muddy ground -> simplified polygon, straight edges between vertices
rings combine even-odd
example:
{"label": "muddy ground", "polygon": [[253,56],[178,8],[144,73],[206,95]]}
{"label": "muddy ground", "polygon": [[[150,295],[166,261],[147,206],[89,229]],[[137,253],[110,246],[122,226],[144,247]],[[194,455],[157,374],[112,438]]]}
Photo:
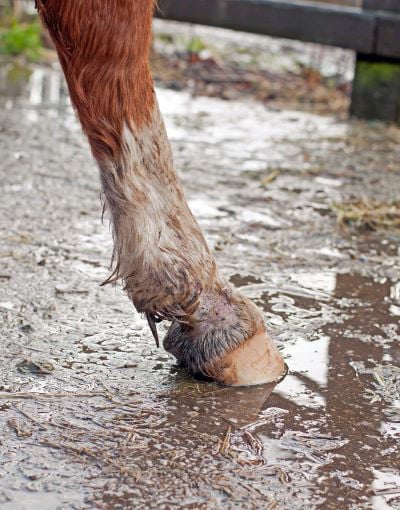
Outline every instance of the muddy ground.
{"label": "muddy ground", "polygon": [[97,172],[71,108],[57,67],[36,67],[31,71],[9,69],[0,100],[0,229],[0,366],[0,508],[6,510],[181,508],[192,509],[400,509],[399,445],[400,431],[400,253],[397,208],[384,216],[376,231],[366,229],[361,212],[352,224],[338,224],[338,215],[363,198],[364,209],[386,207],[399,198],[400,129],[321,116],[312,113],[266,107],[262,103],[191,97],[189,91],[157,90],[186,194],[226,276],[261,306],[291,372],[279,386],[233,389],[191,379],[164,351],[157,349],[144,320],[135,313],[120,287],[98,287],[107,275],[112,246],[107,220],[102,225]]}
{"label": "muddy ground", "polygon": [[164,86],[176,90],[190,90],[191,94],[198,96],[215,97],[231,100],[251,98],[266,105],[270,109],[294,108],[322,114],[332,114],[346,118],[350,102],[351,86],[354,73],[354,52],[347,50],[313,44],[213,28],[209,27],[155,19],[155,33],[151,61],[154,75],[157,81]]}

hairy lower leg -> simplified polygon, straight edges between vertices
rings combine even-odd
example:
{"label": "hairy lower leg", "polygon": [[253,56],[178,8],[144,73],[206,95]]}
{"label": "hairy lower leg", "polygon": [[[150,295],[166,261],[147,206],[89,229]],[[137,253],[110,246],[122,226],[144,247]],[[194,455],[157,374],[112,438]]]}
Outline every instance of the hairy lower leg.
{"label": "hairy lower leg", "polygon": [[249,300],[241,296],[218,275],[215,262],[198,225],[189,209],[173,164],[171,150],[155,97],[148,62],[153,0],[37,0],[39,11],[55,43],[66,77],[72,101],[99,166],[105,204],[110,213],[114,238],[114,270],[108,281],[120,279],[137,310],[145,313],[151,320],[168,319],[173,323],[165,340],[164,346],[192,371],[213,374],[221,361],[263,329],[260,312]]}

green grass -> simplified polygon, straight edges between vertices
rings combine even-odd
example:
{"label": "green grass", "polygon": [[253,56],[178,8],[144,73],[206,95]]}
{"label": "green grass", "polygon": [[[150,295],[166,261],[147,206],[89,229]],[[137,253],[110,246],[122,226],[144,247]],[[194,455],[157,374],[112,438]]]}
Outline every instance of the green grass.
{"label": "green grass", "polygon": [[42,45],[40,35],[40,26],[38,22],[20,23],[12,19],[8,24],[0,27],[0,54],[15,56],[22,55],[33,61],[37,60],[40,56]]}
{"label": "green grass", "polygon": [[188,42],[186,45],[186,51],[190,52],[191,53],[199,53],[208,47],[206,45],[201,38],[197,36],[193,36]]}

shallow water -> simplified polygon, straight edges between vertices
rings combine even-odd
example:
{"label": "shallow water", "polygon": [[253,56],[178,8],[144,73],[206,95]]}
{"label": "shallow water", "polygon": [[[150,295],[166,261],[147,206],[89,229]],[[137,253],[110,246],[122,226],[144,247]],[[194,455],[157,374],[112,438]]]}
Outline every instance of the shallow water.
{"label": "shallow water", "polygon": [[281,385],[250,388],[227,388],[189,378],[164,351],[157,349],[143,319],[135,313],[121,289],[97,286],[106,276],[112,245],[107,225],[101,225],[98,178],[57,67],[15,71],[2,73],[0,125],[1,242],[0,249],[0,333],[1,337],[0,414],[2,429],[0,460],[0,506],[6,510],[168,508],[400,509],[399,447],[400,399],[399,365],[400,267],[399,234],[390,231],[378,233],[339,229],[330,205],[351,196],[372,196],[384,202],[395,198],[399,191],[400,131],[376,124],[337,122],[332,118],[291,111],[270,111],[255,103],[224,102],[166,90],[157,91],[187,195],[225,274],[260,306],[291,371]]}

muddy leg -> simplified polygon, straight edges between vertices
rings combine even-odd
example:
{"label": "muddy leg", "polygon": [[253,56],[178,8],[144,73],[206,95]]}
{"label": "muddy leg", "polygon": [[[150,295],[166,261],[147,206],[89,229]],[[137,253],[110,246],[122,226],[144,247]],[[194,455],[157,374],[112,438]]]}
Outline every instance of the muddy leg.
{"label": "muddy leg", "polygon": [[100,169],[100,175],[106,206],[111,214],[114,237],[114,270],[108,281],[123,280],[128,295],[139,312],[145,313],[151,323],[165,319],[173,322],[163,345],[194,373],[204,373],[225,384],[256,384],[277,380],[285,370],[283,362],[265,331],[260,312],[254,304],[240,295],[218,275],[214,259],[196,222],[189,209],[173,164],[170,147],[155,96],[148,63],[153,5],[152,0],[37,0],[38,8],[54,42],[68,83],[71,98]]}

